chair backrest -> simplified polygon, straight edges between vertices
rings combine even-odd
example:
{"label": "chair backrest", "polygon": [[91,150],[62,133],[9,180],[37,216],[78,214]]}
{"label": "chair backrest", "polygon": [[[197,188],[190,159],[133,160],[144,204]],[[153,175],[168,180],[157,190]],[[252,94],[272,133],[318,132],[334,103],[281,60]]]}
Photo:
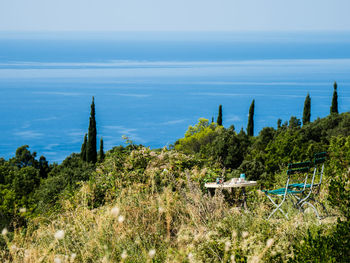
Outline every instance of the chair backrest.
{"label": "chair backrest", "polygon": [[319,152],[321,153],[316,153],[314,157],[314,163],[315,169],[319,169],[318,168],[322,163],[322,167],[320,173],[320,179],[318,184],[321,185],[322,181],[323,174],[324,168],[324,164],[328,157],[328,153],[326,152]]}
{"label": "chair backrest", "polygon": [[[288,168],[287,173],[288,177],[286,186],[287,188],[289,183],[291,180],[291,176],[295,177],[299,176],[298,181],[296,182],[300,183],[302,182],[304,190],[306,185],[308,177],[308,174],[312,165],[311,161],[306,161],[304,162],[292,163],[288,164]],[[302,178],[299,177],[302,176]]]}
{"label": "chair backrest", "polygon": [[288,164],[288,166],[287,175],[291,175],[296,174],[305,173],[309,172],[311,165],[311,161],[305,161],[307,162],[292,163]]}

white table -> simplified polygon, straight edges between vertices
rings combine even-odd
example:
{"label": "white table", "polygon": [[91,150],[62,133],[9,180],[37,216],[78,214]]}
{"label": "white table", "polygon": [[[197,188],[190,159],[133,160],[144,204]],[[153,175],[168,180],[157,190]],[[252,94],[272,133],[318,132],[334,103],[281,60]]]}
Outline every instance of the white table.
{"label": "white table", "polygon": [[245,187],[254,186],[258,185],[257,184],[257,181],[244,181],[246,180],[240,181],[236,180],[233,180],[219,184],[217,183],[205,183],[205,186],[212,195],[213,191],[215,195],[215,189],[224,189],[241,188],[242,190],[243,199],[241,200],[243,201],[242,205],[245,209],[247,208],[246,195],[245,191]]}

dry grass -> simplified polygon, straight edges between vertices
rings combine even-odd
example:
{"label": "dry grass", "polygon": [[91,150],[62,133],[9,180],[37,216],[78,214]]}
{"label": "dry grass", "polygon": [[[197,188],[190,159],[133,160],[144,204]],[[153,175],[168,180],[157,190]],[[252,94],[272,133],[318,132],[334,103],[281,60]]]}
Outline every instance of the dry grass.
{"label": "dry grass", "polygon": [[[251,262],[269,261],[278,262],[286,260],[293,255],[291,244],[305,236],[307,228],[318,225],[319,221],[313,215],[305,216],[291,209],[289,221],[283,218],[266,221],[266,213],[270,209],[266,199],[255,191],[251,193],[252,197],[250,209],[246,211],[228,204],[220,193],[212,198],[203,193],[199,185],[191,180],[206,172],[202,169],[196,168],[185,173],[183,181],[175,180],[179,185],[185,183],[185,187],[178,187],[170,185],[157,190],[155,179],[160,170],[167,172],[174,169],[173,163],[176,158],[166,153],[158,155],[146,150],[141,154],[146,154],[151,159],[144,172],[151,180],[145,183],[136,182],[122,188],[115,197],[110,192],[106,205],[93,209],[89,205],[89,200],[93,198],[94,192],[93,185],[85,183],[72,199],[62,201],[63,208],[60,214],[47,218],[37,218],[31,221],[27,229],[16,229],[12,240],[6,239],[8,251],[1,253],[0,260],[4,262],[85,262],[237,262],[243,258]],[[97,169],[97,174],[109,174],[113,172],[113,160],[109,160]],[[135,153],[134,158],[138,159],[142,158]],[[328,221],[325,227],[333,223]],[[126,164],[130,170],[131,163]]]}

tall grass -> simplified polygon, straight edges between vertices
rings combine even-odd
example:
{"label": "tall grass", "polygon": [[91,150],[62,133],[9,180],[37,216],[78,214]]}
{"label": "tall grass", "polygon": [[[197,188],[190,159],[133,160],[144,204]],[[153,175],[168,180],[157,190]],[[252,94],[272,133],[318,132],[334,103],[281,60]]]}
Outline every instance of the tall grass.
{"label": "tall grass", "polygon": [[[303,239],[308,229],[314,227],[319,228],[320,222],[314,215],[303,215],[290,208],[288,221],[280,216],[267,222],[266,217],[271,208],[264,196],[253,188],[249,194],[249,209],[245,210],[227,202],[224,194],[219,192],[213,198],[204,192],[199,179],[207,174],[209,168],[196,165],[189,169],[183,168],[192,160],[175,152],[167,152],[155,153],[146,148],[141,151],[135,151],[122,167],[115,164],[117,160],[113,155],[107,156],[106,161],[98,167],[92,181],[84,183],[72,198],[61,199],[62,211],[49,217],[37,217],[30,222],[26,229],[15,229],[12,238],[4,237],[8,249],[0,253],[1,262],[158,262],[258,262],[262,261],[277,262],[286,261],[293,256],[293,249],[291,245]],[[321,222],[321,228],[326,229],[332,224]]]}

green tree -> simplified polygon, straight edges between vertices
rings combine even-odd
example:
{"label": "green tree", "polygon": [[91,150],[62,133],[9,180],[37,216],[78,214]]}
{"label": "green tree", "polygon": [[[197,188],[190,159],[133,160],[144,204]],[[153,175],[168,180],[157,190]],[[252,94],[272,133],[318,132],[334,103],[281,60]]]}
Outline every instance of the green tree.
{"label": "green tree", "polygon": [[10,162],[17,166],[19,168],[30,166],[35,166],[37,165],[37,161],[35,160],[36,156],[36,152],[31,153],[28,149],[30,147],[27,145],[23,145],[16,150],[16,153],[14,158],[11,158]]}
{"label": "green tree", "polygon": [[277,129],[280,129],[281,127],[282,121],[283,120],[279,118],[277,122]]}
{"label": "green tree", "polygon": [[94,97],[92,97],[91,109],[89,122],[88,137],[87,145],[86,149],[87,153],[87,157],[86,158],[87,162],[96,163],[97,159],[96,137],[97,135],[96,123],[95,116],[95,110]]}
{"label": "green tree", "polygon": [[288,128],[292,129],[299,128],[301,127],[301,123],[300,119],[296,118],[295,116],[291,116],[290,121],[289,119],[289,124]]}
{"label": "green tree", "polygon": [[219,111],[217,119],[217,124],[220,126],[222,126],[222,105],[219,105]]}
{"label": "green tree", "polygon": [[308,93],[305,99],[304,106],[303,115],[302,122],[303,120],[303,125],[310,123],[311,113],[311,99],[309,93]]}
{"label": "green tree", "polygon": [[87,148],[87,134],[85,134],[84,139],[84,141],[81,148],[81,153],[80,155],[82,160],[85,161],[86,161],[87,155],[86,146]]}
{"label": "green tree", "polygon": [[50,168],[48,162],[44,156],[40,156],[39,163],[39,174],[40,178],[47,178],[48,175],[50,171]]}
{"label": "green tree", "polygon": [[104,148],[103,142],[103,138],[101,137],[100,142],[100,146],[99,157],[101,163],[103,161],[105,157]]}
{"label": "green tree", "polygon": [[333,114],[338,114],[338,99],[337,88],[337,84],[338,83],[334,82],[334,89],[333,93],[332,104],[330,109],[330,113]]}
{"label": "green tree", "polygon": [[255,100],[253,100],[250,106],[249,111],[248,121],[247,130],[247,135],[250,136],[254,136],[254,112],[255,104]]}

